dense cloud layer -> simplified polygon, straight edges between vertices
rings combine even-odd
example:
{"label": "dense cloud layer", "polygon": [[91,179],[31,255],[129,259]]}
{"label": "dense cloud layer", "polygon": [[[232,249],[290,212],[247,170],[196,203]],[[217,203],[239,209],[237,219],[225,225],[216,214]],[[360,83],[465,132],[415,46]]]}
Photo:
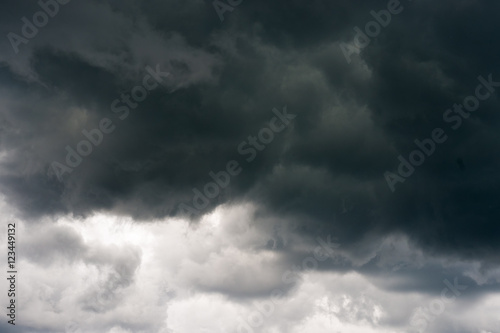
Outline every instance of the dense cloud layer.
{"label": "dense cloud layer", "polygon": [[[186,220],[172,219],[142,224],[130,219],[98,214],[82,220],[67,218],[40,221],[36,226],[13,219],[22,238],[20,267],[22,274],[19,284],[18,312],[22,314],[16,328],[22,332],[59,332],[72,333],[95,332],[247,332],[243,327],[248,324],[254,332],[332,332],[418,332],[420,328],[427,332],[442,332],[444,327],[454,327],[460,332],[497,332],[499,297],[492,290],[499,280],[499,270],[486,272],[477,262],[459,260],[449,257],[426,255],[404,236],[394,235],[370,242],[358,253],[351,253],[325,235],[313,241],[306,241],[287,228],[286,220],[260,218],[254,206],[221,206],[213,214],[205,215],[198,225],[190,225]],[[2,331],[10,332],[6,324],[1,323]],[[2,204],[4,211],[10,210]]]}
{"label": "dense cloud layer", "polygon": [[[443,278],[468,277],[470,285],[482,280],[460,265],[442,272],[444,259],[475,264],[489,286],[478,294],[498,290],[499,237],[499,111],[500,66],[497,59],[499,3],[492,1],[376,1],[245,1],[219,16],[211,1],[108,1],[72,1],[59,7],[58,12],[26,42],[11,44],[8,33],[23,35],[23,16],[31,20],[40,7],[37,3],[8,3],[0,12],[0,32],[5,36],[0,43],[0,187],[5,199],[32,228],[41,228],[25,251],[26,260],[46,264],[75,261],[111,269],[99,290],[112,294],[131,285],[135,269],[141,265],[140,249],[126,249],[128,262],[119,255],[99,258],[77,234],[60,227],[53,231],[37,226],[38,221],[66,216],[86,218],[98,212],[147,221],[184,217],[201,224],[204,216],[223,204],[257,207],[252,224],[265,235],[275,232],[265,223],[278,220],[297,244],[314,244],[317,235],[332,235],[343,246],[338,260],[318,267],[318,272],[355,272],[371,276],[371,282],[383,289],[439,293]],[[248,257],[237,272],[261,276],[259,283],[247,284],[242,276],[221,285],[218,275],[197,282],[188,275],[203,275],[207,266],[221,268],[238,258],[230,255],[187,268],[186,279],[198,289],[238,298],[267,296],[280,278],[280,271],[266,272]],[[280,237],[262,245],[284,256],[278,267],[300,263],[304,254]],[[391,237],[397,237],[404,260],[377,253]],[[365,25],[386,9],[392,10],[390,21],[373,34]],[[478,96],[478,111],[458,110],[455,105],[474,100],[467,96]],[[67,158],[68,150],[93,150],[88,156]],[[394,274],[393,266],[415,264],[407,273]],[[406,161],[426,158],[421,166],[402,165],[399,155]],[[93,311],[104,311],[87,298],[82,304]],[[410,154],[419,147],[414,141],[424,142],[421,155]],[[99,246],[98,253],[123,252]],[[371,37],[360,37],[356,26]],[[98,144],[79,145],[83,139]],[[413,246],[406,254],[404,241]],[[118,302],[110,296],[108,306]]]}

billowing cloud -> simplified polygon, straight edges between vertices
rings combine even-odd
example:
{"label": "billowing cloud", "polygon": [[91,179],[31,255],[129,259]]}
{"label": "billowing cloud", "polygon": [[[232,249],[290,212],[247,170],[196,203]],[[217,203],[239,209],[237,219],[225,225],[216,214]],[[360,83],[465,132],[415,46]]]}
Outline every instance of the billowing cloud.
{"label": "billowing cloud", "polygon": [[[331,331],[354,332],[449,331],[478,333],[499,330],[494,313],[498,308],[499,264],[498,145],[500,69],[496,58],[499,5],[492,1],[391,1],[354,3],[347,1],[147,1],[86,1],[43,0],[26,4],[7,4],[0,13],[0,102],[0,187],[9,219],[17,219],[21,229],[19,257],[25,266],[23,313],[30,313],[22,327],[39,332],[78,329],[88,332],[249,331],[247,325],[257,332]],[[262,325],[242,324],[254,308],[253,301],[269,302],[277,288],[282,292],[284,301]],[[468,288],[441,312],[441,292],[457,279]],[[317,249],[330,243],[329,260],[319,261]],[[191,319],[211,303],[210,311]],[[217,331],[215,317],[223,322]]]}
{"label": "billowing cloud", "polygon": [[146,223],[100,214],[84,219],[61,218],[56,221],[45,221],[35,225],[17,221],[17,229],[24,235],[18,251],[23,255],[19,265],[22,275],[18,287],[22,292],[19,297],[19,310],[23,315],[19,325],[24,331],[109,332],[186,332],[196,330],[211,332],[241,332],[298,331],[397,332],[425,327],[431,332],[437,332],[450,323],[465,330],[474,327],[493,330],[496,324],[494,312],[499,305],[498,291],[492,292],[500,277],[498,270],[485,270],[474,262],[445,258],[433,258],[424,254],[404,236],[393,235],[365,250],[371,254],[361,261],[359,256],[345,251],[341,244],[331,242],[331,237],[324,237],[312,242],[301,240],[294,230],[284,230],[280,220],[266,221],[267,227],[278,231],[272,239],[291,239],[280,249],[267,246],[269,240],[261,219],[255,215],[255,208],[248,206],[220,207],[194,226],[186,220],[174,219]]}

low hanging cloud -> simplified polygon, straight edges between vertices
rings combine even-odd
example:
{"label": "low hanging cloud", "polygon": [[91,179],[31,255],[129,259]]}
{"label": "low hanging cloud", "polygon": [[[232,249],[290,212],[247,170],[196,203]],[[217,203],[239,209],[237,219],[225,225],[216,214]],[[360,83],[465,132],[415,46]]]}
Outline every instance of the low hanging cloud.
{"label": "low hanging cloud", "polygon": [[[16,220],[18,230],[23,234],[21,267],[23,275],[18,286],[23,292],[19,297],[20,311],[24,315],[19,327],[23,332],[63,331],[68,332],[187,332],[202,328],[208,332],[267,332],[271,330],[297,332],[305,330],[319,332],[338,330],[349,332],[387,332],[414,331],[439,332],[450,323],[467,331],[476,326],[493,332],[498,323],[495,316],[500,300],[491,289],[500,278],[497,270],[484,270],[475,262],[427,256],[407,238],[397,234],[376,242],[364,250],[364,257],[347,250],[326,236],[306,241],[294,230],[287,230],[285,221],[259,218],[255,206],[221,207],[204,217],[197,226],[184,219],[170,219],[147,223],[100,214],[84,219],[63,218],[43,221],[35,226]],[[285,245],[279,250],[269,246],[268,239],[281,239]],[[131,311],[142,315],[129,316]],[[277,231],[269,233],[265,228]]]}
{"label": "low hanging cloud", "polygon": [[[337,1],[148,1],[86,1],[41,0],[24,4],[6,3],[0,12],[0,102],[0,183],[5,219],[19,221],[19,259],[26,266],[20,322],[26,332],[72,331],[93,332],[293,332],[297,331],[388,332],[494,332],[498,329],[499,223],[498,139],[500,70],[495,52],[500,29],[497,18],[498,4],[489,0],[465,1]],[[462,293],[452,301],[440,296],[449,283]],[[337,244],[323,262],[315,249],[322,244]],[[285,303],[269,305],[278,289]],[[189,316],[209,307],[194,320]]]}

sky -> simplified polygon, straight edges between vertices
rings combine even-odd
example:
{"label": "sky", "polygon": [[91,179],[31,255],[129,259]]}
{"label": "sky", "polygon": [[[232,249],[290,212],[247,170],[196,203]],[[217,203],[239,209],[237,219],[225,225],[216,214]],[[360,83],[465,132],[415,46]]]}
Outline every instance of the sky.
{"label": "sky", "polygon": [[[2,2],[0,13],[0,159],[0,244],[5,252],[0,291],[5,313],[0,321],[0,332],[43,333],[402,333],[500,333],[500,155],[500,64],[498,60],[500,40],[499,2],[491,0],[288,1],[210,0],[26,0]],[[8,252],[15,238],[15,296],[9,296]],[[5,311],[14,301],[15,321]]]}

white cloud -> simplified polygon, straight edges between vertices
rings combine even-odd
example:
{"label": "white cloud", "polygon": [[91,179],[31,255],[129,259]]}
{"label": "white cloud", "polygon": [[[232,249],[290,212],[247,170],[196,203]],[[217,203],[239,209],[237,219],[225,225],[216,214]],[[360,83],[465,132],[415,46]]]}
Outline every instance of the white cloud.
{"label": "white cloud", "polygon": [[[426,307],[436,296],[431,293],[388,289],[368,272],[302,271],[301,281],[292,289],[281,280],[284,272],[290,269],[294,249],[314,251],[310,243],[290,244],[282,251],[272,251],[265,246],[279,222],[268,220],[264,224],[254,217],[255,207],[248,205],[220,207],[213,213],[204,217],[197,226],[181,219],[147,222],[103,214],[96,214],[86,219],[62,217],[55,221],[46,220],[31,224],[17,220],[19,239],[19,317],[21,326],[39,330],[78,332],[187,332],[268,332],[320,332],[385,333],[399,332],[408,327],[411,317],[419,307]],[[473,331],[495,332],[500,299],[495,294],[474,302],[465,293],[429,324],[429,332],[437,332],[444,323],[454,322]],[[406,240],[394,236],[373,245],[379,259],[377,265],[386,269],[402,262],[408,262],[425,255]],[[272,290],[286,292],[281,299],[271,298]],[[422,264],[409,264],[399,268],[419,270]],[[281,235],[299,243],[288,230]],[[11,211],[2,203],[6,217]],[[5,240],[5,229],[0,236]]]}

